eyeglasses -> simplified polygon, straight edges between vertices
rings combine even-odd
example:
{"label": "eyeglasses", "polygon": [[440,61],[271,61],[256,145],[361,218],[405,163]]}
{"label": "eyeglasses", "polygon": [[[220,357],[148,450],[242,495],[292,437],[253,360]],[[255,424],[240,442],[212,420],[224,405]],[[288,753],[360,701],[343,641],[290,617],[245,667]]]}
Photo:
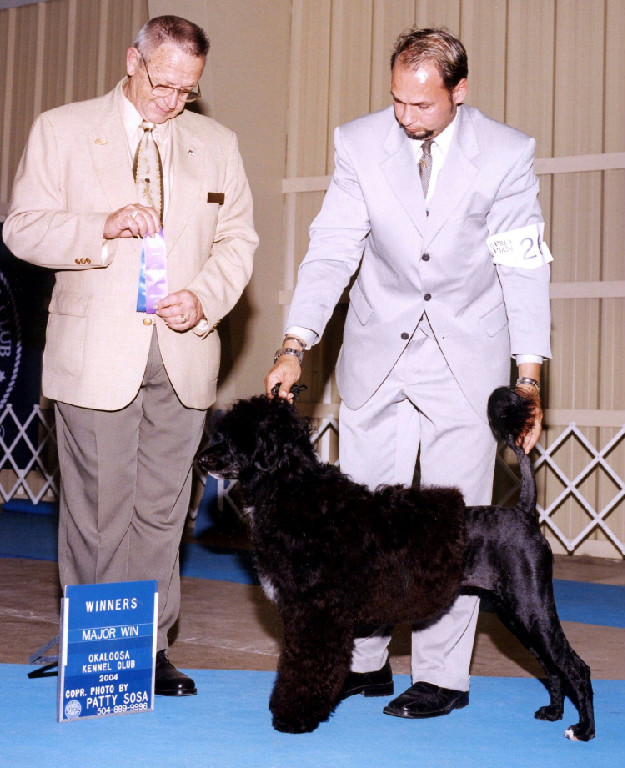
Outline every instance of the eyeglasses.
{"label": "eyeglasses", "polygon": [[168,98],[175,92],[178,100],[188,103],[198,100],[201,96],[201,90],[198,83],[195,89],[189,88],[178,88],[161,84],[154,84],[149,73],[146,61],[141,56],[141,61],[145,69],[149,84],[152,90],[153,95],[160,98]]}

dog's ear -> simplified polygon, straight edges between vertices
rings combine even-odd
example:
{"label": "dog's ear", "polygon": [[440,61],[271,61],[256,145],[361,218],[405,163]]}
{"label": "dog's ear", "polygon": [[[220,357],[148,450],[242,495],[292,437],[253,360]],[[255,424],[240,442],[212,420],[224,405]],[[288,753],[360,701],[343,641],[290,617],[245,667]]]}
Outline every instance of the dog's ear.
{"label": "dog's ear", "polygon": [[263,473],[273,473],[282,467],[287,465],[289,460],[288,449],[288,445],[280,441],[273,440],[271,436],[259,434],[253,462],[255,469]]}
{"label": "dog's ear", "polygon": [[274,472],[282,467],[292,466],[307,456],[315,456],[310,439],[310,426],[308,421],[300,418],[294,406],[284,399],[275,398],[267,401],[265,417],[258,425],[256,432],[256,448],[254,454],[254,466],[261,472]]}

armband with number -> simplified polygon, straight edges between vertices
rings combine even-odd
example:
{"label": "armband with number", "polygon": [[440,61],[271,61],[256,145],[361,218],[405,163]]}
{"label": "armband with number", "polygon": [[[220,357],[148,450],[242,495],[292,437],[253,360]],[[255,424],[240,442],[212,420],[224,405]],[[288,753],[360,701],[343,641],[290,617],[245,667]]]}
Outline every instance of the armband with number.
{"label": "armband with number", "polygon": [[523,227],[511,230],[507,232],[497,233],[488,238],[486,242],[495,264],[523,269],[536,269],[551,262],[553,258],[543,238],[545,222],[538,222]]}

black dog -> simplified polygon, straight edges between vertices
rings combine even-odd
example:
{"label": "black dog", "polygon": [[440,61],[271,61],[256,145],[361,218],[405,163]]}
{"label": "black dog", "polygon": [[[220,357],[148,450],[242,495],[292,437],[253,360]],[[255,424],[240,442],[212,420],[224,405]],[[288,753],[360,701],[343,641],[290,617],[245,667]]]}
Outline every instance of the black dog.
{"label": "black dog", "polygon": [[535,509],[535,483],[529,457],[514,443],[528,420],[530,406],[513,391],[503,387],[492,394],[488,412],[494,430],[514,448],[522,471],[522,490],[518,506],[507,509],[489,506],[465,507],[459,490],[444,488],[407,489],[397,486],[382,487],[373,493],[341,474],[336,467],[319,462],[312,447],[309,426],[286,401],[259,396],[240,401],[215,422],[212,444],[200,457],[200,465],[208,472],[226,478],[237,477],[241,494],[249,508],[251,541],[260,578],[269,596],[275,601],[284,624],[284,643],[270,705],[276,730],[294,733],[311,731],[328,718],[337,703],[350,663],[356,625],[423,621],[445,613],[461,589],[488,590],[513,631],[540,662],[546,672],[550,703],[536,711],[537,719],[562,719],[565,688],[577,707],[581,721],[564,732],[569,739],[586,741],[594,737],[593,695],[589,668],[571,648],[560,625],[553,597],[551,549],[541,534]]}

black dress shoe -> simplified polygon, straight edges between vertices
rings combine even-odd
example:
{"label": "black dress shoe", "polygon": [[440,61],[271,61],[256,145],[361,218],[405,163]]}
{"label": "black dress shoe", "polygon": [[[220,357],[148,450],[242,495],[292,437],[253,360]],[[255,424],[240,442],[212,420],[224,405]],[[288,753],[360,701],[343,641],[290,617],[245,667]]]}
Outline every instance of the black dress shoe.
{"label": "black dress shoe", "polygon": [[385,696],[394,694],[394,686],[391,667],[388,659],[383,668],[379,670],[371,672],[359,673],[350,671],[347,676],[340,694],[340,699],[342,700],[357,694],[362,694],[366,697]]}
{"label": "black dress shoe", "polygon": [[413,719],[433,717],[448,714],[454,709],[459,709],[469,705],[469,691],[460,691],[447,689],[427,682],[417,682],[398,697],[389,703],[384,709],[384,713],[400,717]]}
{"label": "black dress shoe", "polygon": [[155,695],[179,696],[192,695],[197,694],[197,690],[194,682],[191,678],[177,670],[169,660],[165,650],[157,651],[155,669]]}

